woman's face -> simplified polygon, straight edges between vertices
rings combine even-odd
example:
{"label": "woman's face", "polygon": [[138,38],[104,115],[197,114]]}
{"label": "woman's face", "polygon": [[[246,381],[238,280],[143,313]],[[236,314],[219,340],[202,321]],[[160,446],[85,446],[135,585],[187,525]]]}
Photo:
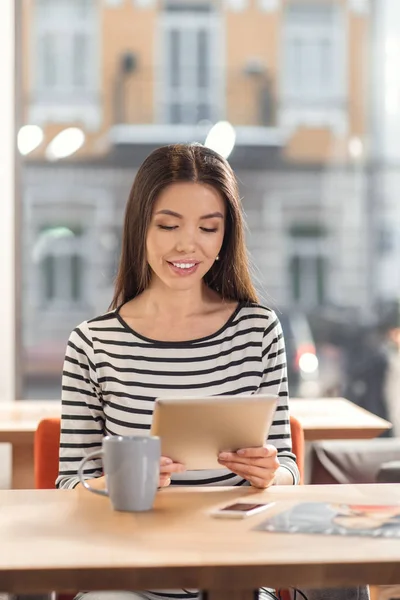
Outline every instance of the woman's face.
{"label": "woman's face", "polygon": [[205,274],[210,270],[220,251],[224,239],[226,215],[225,201],[219,193],[210,185],[188,182],[171,183],[160,195],[155,203],[146,241],[147,260],[153,272],[153,283],[155,277],[170,289],[187,290],[200,285]]}

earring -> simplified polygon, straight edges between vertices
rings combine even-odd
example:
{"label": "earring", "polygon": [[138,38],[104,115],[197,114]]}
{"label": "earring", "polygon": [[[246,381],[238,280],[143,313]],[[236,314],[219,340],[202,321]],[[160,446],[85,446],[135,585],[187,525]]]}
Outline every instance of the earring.
{"label": "earring", "polygon": [[214,259],[217,261],[221,260],[220,259],[219,255],[216,255],[218,256]]}

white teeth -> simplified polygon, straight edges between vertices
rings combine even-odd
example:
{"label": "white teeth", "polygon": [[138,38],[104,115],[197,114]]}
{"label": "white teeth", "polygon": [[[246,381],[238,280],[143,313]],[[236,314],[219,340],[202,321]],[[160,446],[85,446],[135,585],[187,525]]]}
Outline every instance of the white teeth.
{"label": "white teeth", "polygon": [[175,267],[183,269],[188,269],[194,267],[196,263],[172,263]]}

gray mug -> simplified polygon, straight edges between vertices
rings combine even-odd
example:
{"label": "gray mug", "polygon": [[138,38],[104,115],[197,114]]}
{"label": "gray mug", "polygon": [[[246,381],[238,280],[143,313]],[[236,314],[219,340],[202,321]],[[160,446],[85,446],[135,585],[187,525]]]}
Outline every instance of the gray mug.
{"label": "gray mug", "polygon": [[[159,481],[161,449],[160,437],[152,436],[105,436],[103,440],[102,449],[91,453],[83,459],[78,468],[78,474],[81,482],[86,489],[92,492],[109,498],[114,509],[120,511],[147,511],[152,508]],[[84,479],[83,470],[87,461],[102,456],[107,489],[105,491],[92,488]]]}

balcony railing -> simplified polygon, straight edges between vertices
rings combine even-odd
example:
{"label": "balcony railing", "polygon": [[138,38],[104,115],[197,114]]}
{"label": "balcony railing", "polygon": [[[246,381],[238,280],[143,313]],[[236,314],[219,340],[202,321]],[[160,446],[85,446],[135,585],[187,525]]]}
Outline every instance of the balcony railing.
{"label": "balcony railing", "polygon": [[[115,83],[114,94],[114,124],[143,125],[147,124],[194,125],[225,119],[237,126],[251,126],[274,127],[276,123],[276,105],[273,86],[268,78],[262,74],[249,74],[239,71],[235,72],[225,71],[222,77],[211,76],[186,86],[175,76],[168,81],[162,81],[148,75],[137,72],[121,75]],[[193,76],[184,77],[185,73],[180,73],[180,79],[191,81]]]}

